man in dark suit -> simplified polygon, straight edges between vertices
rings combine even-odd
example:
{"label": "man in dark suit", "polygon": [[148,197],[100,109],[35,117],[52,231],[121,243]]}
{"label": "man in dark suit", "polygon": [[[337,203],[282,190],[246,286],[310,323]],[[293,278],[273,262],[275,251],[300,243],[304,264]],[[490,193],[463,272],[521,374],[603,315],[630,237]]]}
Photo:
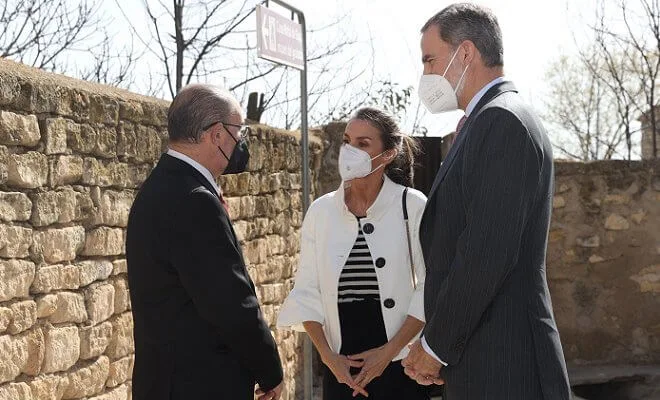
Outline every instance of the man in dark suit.
{"label": "man in dark suit", "polygon": [[425,300],[426,325],[421,340],[411,346],[411,352],[404,362],[408,374],[422,384],[445,382],[446,400],[569,400],[570,391],[564,358],[547,285],[545,259],[553,196],[553,162],[551,145],[542,124],[511,83],[503,79],[503,57],[501,32],[496,18],[489,10],[470,4],[453,4],[429,20],[422,30],[422,47],[424,71],[419,90],[421,100],[434,113],[463,109],[467,115],[459,125],[457,138],[435,179],[420,226],[420,237],[427,269]]}
{"label": "man in dark suit", "polygon": [[214,181],[221,173],[237,173],[245,170],[249,156],[244,140],[248,129],[243,123],[241,107],[227,91],[209,85],[192,85],[182,89],[173,100],[168,113],[169,150],[162,157],[139,191],[130,213],[126,243],[129,285],[134,319],[135,361],[132,386],[134,400],[224,399],[253,400],[256,381],[259,385],[258,396],[264,400],[278,399],[281,395],[283,374],[276,344],[264,319],[220,190]]}

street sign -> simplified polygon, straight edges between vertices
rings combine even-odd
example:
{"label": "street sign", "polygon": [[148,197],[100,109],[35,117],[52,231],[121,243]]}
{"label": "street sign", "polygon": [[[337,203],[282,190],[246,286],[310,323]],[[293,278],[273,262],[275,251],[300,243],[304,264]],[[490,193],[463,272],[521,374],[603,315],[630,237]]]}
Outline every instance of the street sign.
{"label": "street sign", "polygon": [[258,57],[282,64],[301,70],[305,69],[303,53],[303,37],[301,24],[295,22],[261,5],[256,5],[257,27],[257,53]]}

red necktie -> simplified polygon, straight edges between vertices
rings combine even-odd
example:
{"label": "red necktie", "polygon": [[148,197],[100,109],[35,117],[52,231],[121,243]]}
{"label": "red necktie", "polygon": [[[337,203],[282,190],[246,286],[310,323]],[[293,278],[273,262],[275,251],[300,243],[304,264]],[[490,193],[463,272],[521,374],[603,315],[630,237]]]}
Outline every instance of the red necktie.
{"label": "red necktie", "polygon": [[217,193],[219,199],[221,203],[225,209],[229,217],[229,208],[228,204],[224,198],[221,191],[219,189]]}

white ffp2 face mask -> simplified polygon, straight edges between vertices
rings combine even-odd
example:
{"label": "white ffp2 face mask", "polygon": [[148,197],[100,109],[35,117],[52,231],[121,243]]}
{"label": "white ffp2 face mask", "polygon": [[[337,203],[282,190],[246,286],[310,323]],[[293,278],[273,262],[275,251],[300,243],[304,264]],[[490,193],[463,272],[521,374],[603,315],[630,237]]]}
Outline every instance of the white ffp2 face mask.
{"label": "white ffp2 face mask", "polygon": [[442,76],[434,74],[422,75],[419,82],[418,94],[421,101],[428,110],[434,114],[456,110],[458,106],[457,92],[460,86],[469,65],[466,66],[455,88],[452,87],[449,81],[445,77],[446,73],[453,62],[459,49],[457,49],[454,53]]}
{"label": "white ffp2 face mask", "polygon": [[372,158],[367,152],[345,143],[341,146],[338,161],[339,173],[344,182],[359,178],[363,178],[369,175],[385,165],[383,163],[372,170],[372,160],[373,160],[381,156],[384,152]]}

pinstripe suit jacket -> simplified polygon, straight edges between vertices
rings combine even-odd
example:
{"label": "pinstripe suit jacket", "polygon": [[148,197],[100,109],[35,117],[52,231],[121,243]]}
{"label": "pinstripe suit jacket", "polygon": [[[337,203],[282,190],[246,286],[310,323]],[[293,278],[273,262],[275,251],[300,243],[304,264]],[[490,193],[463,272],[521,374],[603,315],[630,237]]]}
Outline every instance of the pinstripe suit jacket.
{"label": "pinstripe suit jacket", "polygon": [[547,239],[551,213],[554,180],[552,150],[544,128],[534,113],[523,102],[512,83],[504,82],[493,86],[483,97],[470,115],[437,175],[429,197],[420,227],[420,238],[427,270],[425,294],[426,325],[424,335],[429,345],[439,357],[449,364],[441,371],[446,383],[445,393],[448,400],[569,400],[570,392],[565,363],[547,284],[545,266]]}

